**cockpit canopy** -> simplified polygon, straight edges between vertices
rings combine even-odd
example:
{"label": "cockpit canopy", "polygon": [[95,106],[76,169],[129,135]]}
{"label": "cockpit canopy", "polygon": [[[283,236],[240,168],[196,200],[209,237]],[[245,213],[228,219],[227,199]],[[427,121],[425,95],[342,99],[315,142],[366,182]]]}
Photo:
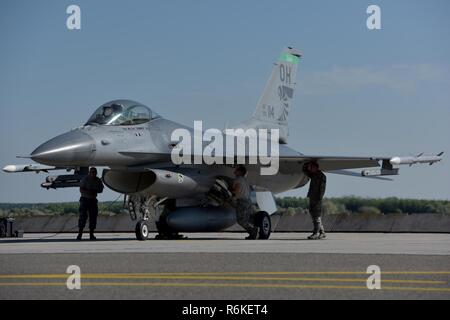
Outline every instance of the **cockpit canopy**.
{"label": "cockpit canopy", "polygon": [[159,115],[147,107],[137,102],[129,100],[115,100],[104,104],[97,109],[89,119],[85,125],[94,124],[116,126],[137,125],[145,123],[149,121],[160,117]]}

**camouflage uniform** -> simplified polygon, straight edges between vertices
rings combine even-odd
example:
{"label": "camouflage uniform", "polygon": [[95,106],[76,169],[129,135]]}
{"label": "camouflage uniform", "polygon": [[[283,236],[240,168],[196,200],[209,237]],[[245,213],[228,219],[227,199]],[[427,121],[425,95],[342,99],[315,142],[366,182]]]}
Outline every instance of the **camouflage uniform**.
{"label": "camouflage uniform", "polygon": [[307,171],[305,172],[311,180],[307,196],[309,199],[309,209],[312,219],[314,227],[313,233],[324,233],[324,229],[321,218],[322,214],[322,200],[325,192],[326,186],[326,178],[325,174],[321,171],[317,171],[316,173],[311,173]]}
{"label": "camouflage uniform", "polygon": [[250,187],[245,177],[239,177],[233,182],[239,184],[240,184],[240,193],[235,195],[236,201],[236,216],[238,224],[241,226],[252,236],[256,235],[258,230],[250,221],[252,216],[252,204],[250,198]]}

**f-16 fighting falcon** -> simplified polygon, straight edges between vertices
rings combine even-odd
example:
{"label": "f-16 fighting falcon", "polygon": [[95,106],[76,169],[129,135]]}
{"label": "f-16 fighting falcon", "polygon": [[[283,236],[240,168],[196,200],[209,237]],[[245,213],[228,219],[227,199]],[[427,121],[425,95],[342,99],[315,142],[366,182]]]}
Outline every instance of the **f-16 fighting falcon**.
{"label": "f-16 fighting falcon", "polygon": [[[52,188],[79,187],[81,180],[87,175],[89,166],[104,167],[101,180],[108,188],[125,195],[127,208],[132,219],[136,221],[136,238],[143,241],[149,236],[149,221],[155,222],[159,238],[177,238],[180,232],[210,232],[222,230],[236,224],[236,209],[231,203],[229,190],[234,178],[233,173],[238,164],[245,164],[247,171],[247,179],[252,189],[252,205],[254,225],[258,228],[258,239],[268,239],[271,232],[271,215],[276,212],[274,194],[305,186],[309,180],[302,167],[311,162],[317,163],[323,172],[358,176],[364,178],[387,179],[383,176],[397,175],[399,170],[396,166],[404,164],[427,163],[432,164],[441,160],[442,153],[432,156],[401,157],[397,156],[379,157],[375,156],[363,157],[303,154],[288,146],[288,118],[294,93],[297,67],[302,56],[300,51],[286,46],[277,60],[252,117],[233,127],[237,133],[232,139],[249,130],[272,130],[274,134],[266,137],[266,148],[270,139],[272,149],[276,148],[277,171],[267,174],[261,174],[268,163],[251,161],[250,139],[246,139],[241,153],[216,152],[215,156],[226,161],[207,162],[205,158],[200,161],[179,163],[173,161],[174,150],[185,156],[199,156],[195,145],[193,153],[180,152],[180,141],[172,135],[178,128],[196,136],[195,126],[191,128],[162,117],[153,110],[140,103],[129,100],[115,100],[101,105],[81,127],[59,135],[36,148],[29,156],[36,163],[27,165],[8,165],[2,169],[7,172],[16,172],[60,170],[73,171],[73,174],[48,176],[41,187]],[[225,140],[230,136],[226,130],[221,132]],[[347,169],[364,169],[358,173]],[[200,145],[200,153],[208,143]],[[239,163],[238,159],[244,159],[244,163]]]}

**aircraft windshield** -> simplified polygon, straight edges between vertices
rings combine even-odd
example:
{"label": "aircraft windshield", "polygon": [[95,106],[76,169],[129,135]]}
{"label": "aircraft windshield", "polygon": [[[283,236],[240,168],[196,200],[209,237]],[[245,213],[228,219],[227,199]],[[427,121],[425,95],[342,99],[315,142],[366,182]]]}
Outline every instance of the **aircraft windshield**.
{"label": "aircraft windshield", "polygon": [[132,125],[138,125],[159,117],[159,115],[153,112],[147,107],[131,101],[121,101],[119,102],[113,102],[105,104],[98,108],[88,120],[87,124],[93,124],[117,126]]}

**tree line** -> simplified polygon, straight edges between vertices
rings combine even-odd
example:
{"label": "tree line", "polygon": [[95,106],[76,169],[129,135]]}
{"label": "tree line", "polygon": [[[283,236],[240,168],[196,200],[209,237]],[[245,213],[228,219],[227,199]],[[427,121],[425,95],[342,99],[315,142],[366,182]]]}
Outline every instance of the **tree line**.
{"label": "tree line", "polygon": [[[418,214],[425,213],[450,214],[450,200],[405,199],[393,197],[385,198],[365,198],[353,196],[345,196],[347,197],[325,198],[323,202],[323,206],[325,214],[337,214],[341,213],[356,214],[390,214],[397,213]],[[79,202],[64,202],[60,203],[40,203],[36,204],[30,203],[0,203],[0,217],[13,216],[38,216],[78,214]],[[308,199],[300,197],[277,197],[276,202],[280,214],[286,214],[293,215],[299,213],[307,213],[308,205]],[[99,213],[103,215],[113,215],[125,213],[122,201],[110,202],[99,202]]]}
{"label": "tree line", "polygon": [[[14,203],[0,203],[0,217],[13,216],[38,216],[61,215],[73,215],[78,214],[79,202],[63,202],[59,203],[22,203],[18,204]],[[109,202],[98,202],[99,214],[106,215],[115,215],[123,212],[123,202],[120,201],[116,202],[109,201]]]}
{"label": "tree line", "polygon": [[[450,214],[450,201],[446,200],[409,199],[393,197],[383,198],[367,198],[352,196],[344,196],[346,197],[326,198],[323,201],[324,211],[329,214],[348,213],[365,213],[384,214],[401,213],[414,214],[427,213]],[[307,210],[308,206],[308,199],[300,197],[284,197],[282,198],[276,198],[277,207],[284,213],[293,214]]]}

